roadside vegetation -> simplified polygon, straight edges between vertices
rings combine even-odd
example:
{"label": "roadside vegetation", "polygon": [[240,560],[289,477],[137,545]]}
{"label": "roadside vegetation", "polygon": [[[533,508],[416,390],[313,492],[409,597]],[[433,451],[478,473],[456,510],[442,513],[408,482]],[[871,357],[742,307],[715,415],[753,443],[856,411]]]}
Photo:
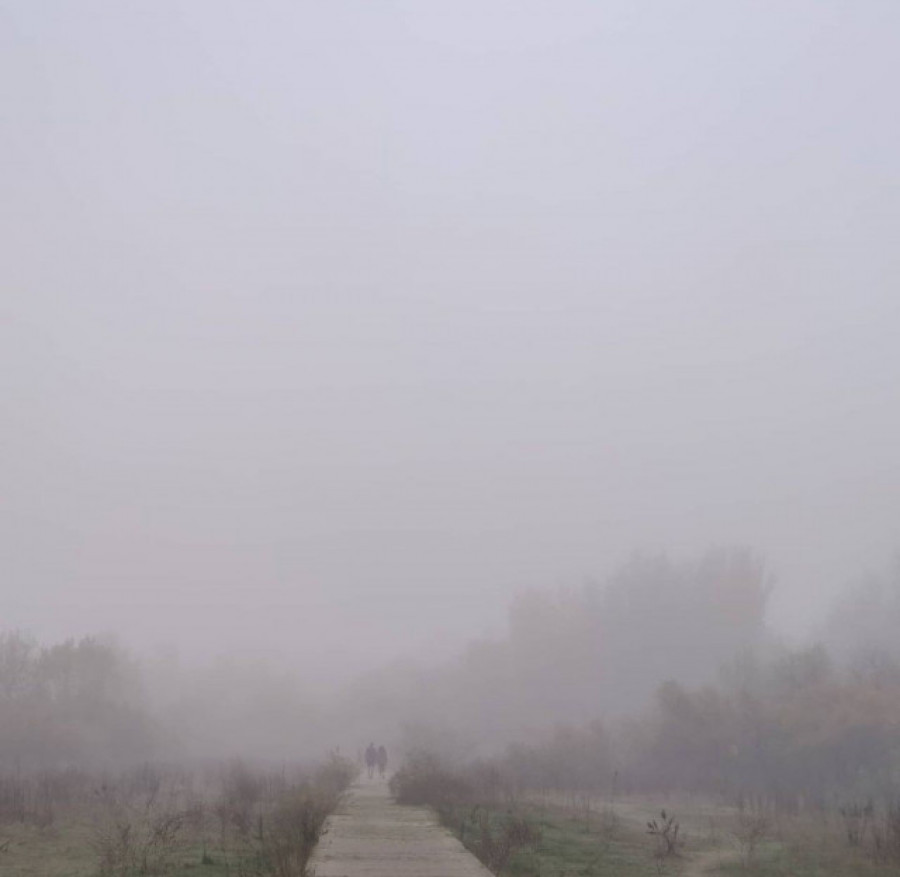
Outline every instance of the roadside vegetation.
{"label": "roadside vegetation", "polygon": [[900,808],[896,804],[831,807],[785,808],[775,799],[733,802],[721,796],[674,790],[622,794],[613,786],[591,790],[581,783],[574,787],[531,786],[510,769],[510,761],[495,760],[450,766],[430,752],[413,753],[395,774],[390,788],[398,803],[432,806],[442,821],[493,873],[510,877],[613,877],[671,874],[688,876],[741,874],[762,877],[846,877],[851,874],[884,877],[900,873]]}
{"label": "roadside vegetation", "polygon": [[[417,755],[397,776],[396,797],[431,804],[474,852],[502,874],[604,874],[609,856],[620,856],[619,873],[635,868],[686,874],[833,875],[900,874],[900,694],[900,559],[848,588],[823,629],[819,644],[791,648],[769,636],[762,621],[770,583],[761,563],[749,552],[715,552],[692,563],[672,564],[663,559],[639,558],[622,570],[602,593],[592,588],[552,597],[533,595],[515,608],[507,641],[475,648],[447,676],[463,703],[481,703],[492,734],[519,742],[478,747],[476,736],[439,730],[425,722],[408,726],[408,751],[419,745],[441,757]],[[514,837],[526,837],[518,850],[491,859],[492,838],[508,828]],[[672,673],[646,697],[641,693],[651,678],[663,679],[666,664]],[[535,832],[518,831],[518,819],[527,819]],[[563,856],[548,860],[551,840]]]}
{"label": "roadside vegetation", "polygon": [[154,875],[225,877],[302,877],[326,819],[357,772],[354,764],[334,754],[325,765],[315,769],[296,767],[266,768],[239,761],[203,765],[193,768],[148,764],[112,775],[71,770],[0,774],[0,873],[52,877],[147,877]]}
{"label": "roadside vegetation", "polygon": [[592,877],[640,877],[657,873],[657,864],[648,853],[645,839],[639,828],[615,818],[607,811],[601,817],[592,811],[587,819],[583,810],[546,795],[539,797],[517,790],[510,777],[487,762],[475,763],[462,768],[449,768],[431,753],[415,752],[392,777],[391,790],[398,803],[433,806],[444,824],[495,874],[520,876],[576,874]]}
{"label": "roadside vegetation", "polygon": [[[206,877],[299,877],[306,873],[306,864],[326,819],[355,775],[356,765],[334,754],[324,765],[294,764],[251,742],[256,739],[231,723],[220,722],[219,733],[233,733],[232,747],[253,754],[265,752],[269,760],[191,759],[168,723],[152,707],[137,662],[111,640],[89,637],[44,647],[25,634],[0,633],[0,870],[2,874],[44,877],[141,877],[196,874],[199,866]],[[268,709],[268,688],[258,684],[253,721],[284,742],[298,739],[290,722],[270,720],[284,713]],[[228,705],[240,692],[233,683],[215,699]],[[220,715],[209,708],[206,723],[215,726]]]}
{"label": "roadside vegetation", "polygon": [[[181,874],[202,865],[205,874],[255,877],[301,875],[325,819],[355,772],[339,757],[322,770],[268,767],[256,763],[190,758],[210,739],[194,732],[200,715],[221,742],[281,764],[289,746],[342,732],[364,739],[400,725],[409,757],[396,773],[391,788],[400,803],[427,804],[498,875],[644,874],[875,875],[900,873],[900,659],[900,560],[849,590],[824,629],[821,644],[791,649],[770,636],[764,623],[770,576],[753,552],[722,550],[680,564],[646,556],[626,564],[606,586],[552,596],[528,594],[514,605],[507,639],[473,645],[460,660],[415,676],[369,677],[327,714],[308,709],[290,676],[236,675],[228,664],[198,693],[192,710],[159,710],[144,689],[138,664],[112,642],[91,638],[44,647],[18,633],[0,634],[0,874],[81,877]],[[175,683],[168,704],[184,704],[184,690]]]}

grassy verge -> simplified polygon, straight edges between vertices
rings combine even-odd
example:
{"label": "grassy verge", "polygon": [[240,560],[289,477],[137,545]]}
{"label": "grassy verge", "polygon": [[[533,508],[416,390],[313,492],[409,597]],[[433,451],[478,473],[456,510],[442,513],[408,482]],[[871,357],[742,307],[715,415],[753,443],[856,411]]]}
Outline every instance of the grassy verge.
{"label": "grassy verge", "polygon": [[353,765],[334,757],[325,767],[312,771],[282,769],[276,772],[250,768],[242,763],[208,766],[196,771],[148,766],[116,777],[73,774],[65,778],[55,777],[52,796],[39,790],[49,788],[47,776],[0,778],[0,801],[23,802],[0,820],[0,874],[18,877],[197,877],[302,877],[325,820],[356,773]]}
{"label": "grassy verge", "polygon": [[497,773],[478,767],[450,771],[430,756],[418,755],[402,766],[391,785],[398,803],[432,805],[443,821],[493,873],[509,877],[647,877],[652,875],[778,877],[881,877],[900,874],[900,808],[872,812],[864,823],[855,811],[813,812],[789,815],[772,810],[739,809],[688,796],[665,796],[666,810],[650,797],[608,803],[581,793],[515,793]]}
{"label": "grassy verge", "polygon": [[481,771],[454,772],[442,767],[433,757],[420,754],[409,760],[395,775],[391,788],[399,803],[424,804],[434,807],[443,822],[493,873],[513,877],[556,877],[560,875],[591,877],[647,877],[668,872],[668,863],[655,856],[655,845],[638,824],[619,819],[610,810],[590,820],[552,803],[520,800],[497,782],[497,777]]}
{"label": "grassy verge", "polygon": [[[647,877],[661,873],[676,873],[674,858],[671,863],[655,859],[653,848],[638,827],[617,819],[611,814],[604,820],[589,824],[559,808],[520,803],[513,806],[490,808],[479,806],[467,810],[463,808],[443,812],[442,818],[467,847],[495,873],[515,877],[555,877],[559,875],[582,875],[586,877]],[[497,848],[498,840],[484,842],[489,831],[495,839],[502,839],[511,829],[523,842],[513,844],[506,859],[502,861],[484,853]]]}

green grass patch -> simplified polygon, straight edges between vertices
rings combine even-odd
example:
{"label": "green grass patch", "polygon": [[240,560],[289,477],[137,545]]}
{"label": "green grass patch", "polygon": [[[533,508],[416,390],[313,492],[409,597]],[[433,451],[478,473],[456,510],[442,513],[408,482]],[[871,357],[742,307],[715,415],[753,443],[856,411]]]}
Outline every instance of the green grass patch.
{"label": "green grass patch", "polygon": [[[305,874],[307,862],[329,813],[334,809],[355,773],[355,766],[335,755],[317,771],[252,769],[240,762],[206,766],[194,773],[178,768],[149,766],[116,776],[64,774],[49,803],[36,795],[41,777],[15,776],[6,780],[6,789],[18,793],[20,819],[0,821],[0,873],[5,877],[249,877],[294,877]],[[35,801],[47,803],[42,809],[32,806]]]}
{"label": "green grass patch", "polygon": [[851,877],[896,877],[898,870],[896,865],[880,864],[860,855],[844,850],[811,848],[795,842],[791,844],[770,843],[762,847],[752,862],[743,862],[739,859],[726,862],[708,873],[720,877],[728,875],[741,875],[745,877]]}
{"label": "green grass patch", "polygon": [[[76,820],[60,822],[52,827],[40,829],[30,825],[16,824],[0,826],[0,874],[4,877],[96,877],[100,872],[93,828],[90,824]],[[212,843],[190,842],[179,846],[164,869],[165,877],[234,877],[242,872],[241,864],[249,864],[248,856]]]}
{"label": "green grass patch", "polygon": [[[588,821],[570,815],[562,810],[524,803],[515,807],[469,808],[456,807],[442,813],[443,819],[469,849],[496,873],[509,877],[648,877],[660,874],[659,863],[653,855],[654,845],[639,829],[623,823],[610,814]],[[529,842],[515,845],[504,862],[492,861],[483,852],[493,844],[485,842],[485,831],[492,833],[494,848],[508,826],[524,823],[530,826]]]}

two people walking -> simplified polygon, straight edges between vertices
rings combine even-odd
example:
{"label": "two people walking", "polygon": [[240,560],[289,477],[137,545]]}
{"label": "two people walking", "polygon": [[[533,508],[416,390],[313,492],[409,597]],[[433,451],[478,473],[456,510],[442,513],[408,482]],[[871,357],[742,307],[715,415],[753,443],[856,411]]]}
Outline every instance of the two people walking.
{"label": "two people walking", "polygon": [[376,750],[374,743],[370,743],[365,752],[365,760],[369,779],[373,778],[376,766],[380,777],[384,778],[386,768],[388,761],[387,751],[384,745],[379,746]]}

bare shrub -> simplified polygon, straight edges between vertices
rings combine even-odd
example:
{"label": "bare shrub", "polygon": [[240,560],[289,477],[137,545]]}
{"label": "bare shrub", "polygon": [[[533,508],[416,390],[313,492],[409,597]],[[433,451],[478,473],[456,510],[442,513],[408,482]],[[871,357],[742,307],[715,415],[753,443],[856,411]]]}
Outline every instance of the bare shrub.
{"label": "bare shrub", "polygon": [[429,805],[439,809],[472,800],[472,789],[469,783],[459,775],[446,768],[433,753],[421,752],[414,752],[391,778],[390,785],[391,792],[397,802],[403,804]]}
{"label": "bare shrub", "polygon": [[342,794],[360,774],[360,768],[356,763],[335,751],[329,754],[328,760],[315,774],[313,780],[315,786],[336,795]]}
{"label": "bare shrub", "polygon": [[97,859],[100,877],[134,877],[166,873],[184,858],[191,846],[202,841],[205,847],[206,805],[201,794],[193,788],[194,779],[191,773],[182,768],[146,764],[112,776],[104,776],[92,787],[91,808],[95,822],[92,843]]}
{"label": "bare shrub", "polygon": [[741,865],[745,869],[753,867],[756,861],[759,846],[767,836],[770,826],[768,816],[760,809],[752,810],[741,808],[733,828],[732,832]]}
{"label": "bare shrub", "polygon": [[327,817],[334,811],[346,789],[358,773],[357,766],[333,752],[327,763],[314,774],[312,780],[284,786],[269,805],[259,810],[253,832],[246,835],[249,853],[239,864],[240,877],[305,877],[309,859],[322,833]]}
{"label": "bare shrub", "polygon": [[59,813],[81,805],[91,800],[92,779],[85,772],[73,770],[47,770],[27,773],[17,772],[0,774],[0,824],[16,822],[33,824],[44,829],[53,824]]}
{"label": "bare shrub", "polygon": [[656,857],[660,859],[677,855],[679,847],[683,845],[683,840],[679,839],[680,825],[673,815],[668,815],[665,809],[662,809],[659,820],[654,819],[647,822],[647,833],[655,837],[656,841]]}
{"label": "bare shrub", "polygon": [[856,803],[843,806],[838,809],[843,821],[847,843],[852,847],[859,847],[863,845],[874,814],[874,807],[871,800],[864,805]]}
{"label": "bare shrub", "polygon": [[516,785],[506,769],[490,761],[480,760],[472,763],[459,775],[461,780],[468,786],[469,792],[473,799],[485,804],[515,806],[517,795]]}
{"label": "bare shrub", "polygon": [[[330,813],[357,772],[356,766],[335,753],[317,770],[281,767],[277,770],[265,770],[237,761],[223,765],[206,762],[193,768],[146,763],[115,774],[65,770],[0,772],[0,825],[17,821],[45,829],[57,822],[92,825],[87,841],[95,856],[97,877],[145,877],[172,873],[174,869],[201,864],[224,866],[228,872],[283,877],[300,875]],[[222,829],[218,843],[214,842],[217,828]]]}
{"label": "bare shrub", "polygon": [[874,858],[877,862],[888,864],[900,864],[900,801],[889,803],[882,817],[873,821],[872,829]]}
{"label": "bare shrub", "polygon": [[460,833],[462,842],[495,874],[500,874],[505,870],[515,852],[522,847],[534,847],[540,842],[541,836],[539,829],[522,815],[511,811],[501,817],[492,817],[491,810],[476,805],[462,824]]}
{"label": "bare shrub", "polygon": [[242,836],[250,836],[257,814],[257,806],[262,799],[265,783],[263,776],[258,772],[253,772],[243,761],[235,760],[229,764],[222,774],[222,791],[218,801],[214,807],[214,811],[219,819],[223,837],[231,830]]}
{"label": "bare shrub", "polygon": [[[391,779],[390,789],[398,803],[431,806],[437,811],[442,821],[457,833],[463,843],[491,871],[498,874],[505,870],[516,851],[524,847],[535,847],[540,840],[540,831],[514,804],[513,788],[507,777],[496,766],[486,762],[474,763],[464,770],[452,770],[431,753],[419,751],[412,754]],[[505,812],[497,812],[502,809],[501,800],[506,802]]]}
{"label": "bare shrub", "polygon": [[0,777],[0,822],[4,823],[19,822],[25,822],[27,810],[26,803],[26,787],[25,782],[19,774],[8,774]]}
{"label": "bare shrub", "polygon": [[174,862],[175,856],[179,849],[180,834],[184,824],[184,814],[148,810],[144,814],[126,813],[96,829],[93,844],[98,856],[99,874],[103,877],[130,877],[164,873]]}
{"label": "bare shrub", "polygon": [[248,875],[270,875],[274,877],[301,877],[306,874],[306,867],[310,856],[320,836],[326,819],[336,805],[336,796],[331,792],[312,786],[293,790],[277,803],[272,812],[260,818],[258,832],[255,836],[256,855],[245,866],[244,873]]}

